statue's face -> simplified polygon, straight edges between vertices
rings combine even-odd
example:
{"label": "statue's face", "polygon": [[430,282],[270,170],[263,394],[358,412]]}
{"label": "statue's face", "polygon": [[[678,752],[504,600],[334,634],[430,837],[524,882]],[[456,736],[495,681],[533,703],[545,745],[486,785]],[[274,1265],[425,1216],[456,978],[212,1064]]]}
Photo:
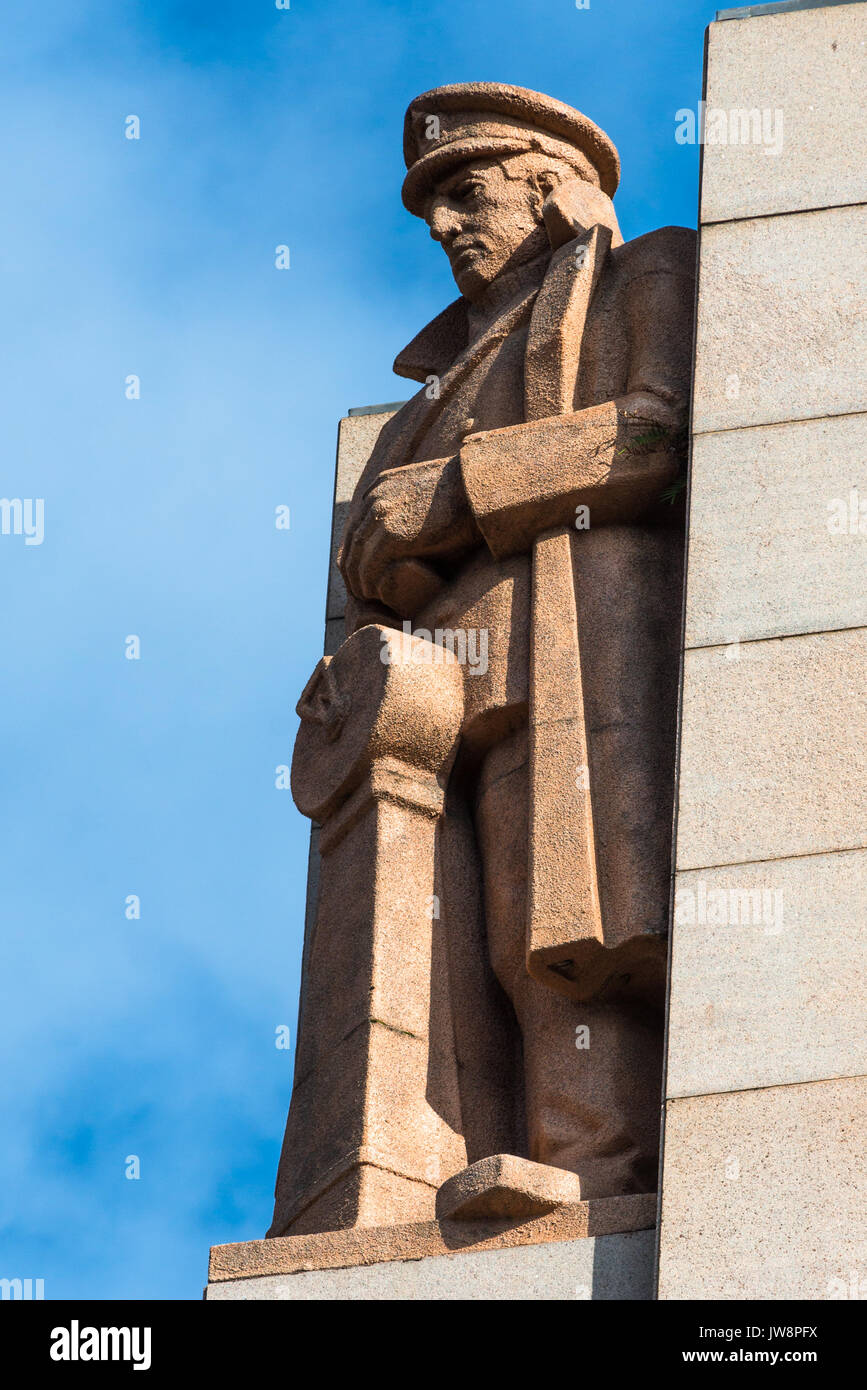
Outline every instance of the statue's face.
{"label": "statue's face", "polygon": [[460,292],[470,301],[477,300],[501,272],[532,259],[546,249],[547,239],[541,220],[542,197],[532,162],[519,156],[509,159],[509,178],[501,165],[490,160],[471,161],[451,170],[436,186],[427,207],[426,218],[433,238],[443,245]]}

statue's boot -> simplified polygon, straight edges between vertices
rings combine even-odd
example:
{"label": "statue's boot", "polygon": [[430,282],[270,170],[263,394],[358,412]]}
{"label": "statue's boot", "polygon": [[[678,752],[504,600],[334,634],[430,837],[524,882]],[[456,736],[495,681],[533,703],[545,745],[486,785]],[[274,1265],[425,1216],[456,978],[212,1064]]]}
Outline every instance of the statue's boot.
{"label": "statue's boot", "polygon": [[440,1220],[520,1220],[542,1215],[565,1203],[581,1202],[580,1180],[575,1174],[508,1154],[498,1154],[478,1161],[452,1177],[440,1187],[436,1201],[436,1214]]}

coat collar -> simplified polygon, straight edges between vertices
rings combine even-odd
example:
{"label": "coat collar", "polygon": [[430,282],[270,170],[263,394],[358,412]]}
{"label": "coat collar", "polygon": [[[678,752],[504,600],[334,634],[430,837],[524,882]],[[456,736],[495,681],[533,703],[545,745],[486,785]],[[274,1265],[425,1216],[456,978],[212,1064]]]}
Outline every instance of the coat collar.
{"label": "coat collar", "polygon": [[[535,288],[524,296],[511,302],[488,328],[471,343],[467,342],[468,326],[463,330],[463,347],[457,346],[457,334],[448,338],[449,329],[455,330],[456,305],[460,303],[466,324],[465,300],[457,301],[428,325],[409,346],[408,352],[432,330],[433,354],[413,355],[419,374],[412,373],[413,378],[425,383],[430,375],[435,375],[439,378],[437,394],[429,396],[422,390],[406,404],[395,418],[398,433],[388,439],[388,453],[397,453],[406,461],[412,458],[432,419],[440,412],[468,374],[524,322],[528,322],[539,291]],[[433,365],[433,361],[440,361],[439,353],[443,354],[443,364],[438,372]],[[441,321],[449,314],[453,315],[444,330]],[[423,370],[420,364],[426,359],[429,365]]]}
{"label": "coat collar", "polygon": [[469,335],[468,303],[461,297],[451,303],[417,334],[409,344],[398,354],[393,366],[395,374],[424,384],[431,375],[442,376],[467,347]]}
{"label": "coat collar", "polygon": [[[392,367],[396,374],[426,384],[430,376],[442,377],[470,347],[470,333],[473,317],[472,307],[463,296],[445,307],[398,355]],[[550,253],[537,256],[532,262],[504,272],[497,280],[500,304],[476,339],[479,344],[486,343],[519,302],[524,303],[536,295],[550,267]]]}

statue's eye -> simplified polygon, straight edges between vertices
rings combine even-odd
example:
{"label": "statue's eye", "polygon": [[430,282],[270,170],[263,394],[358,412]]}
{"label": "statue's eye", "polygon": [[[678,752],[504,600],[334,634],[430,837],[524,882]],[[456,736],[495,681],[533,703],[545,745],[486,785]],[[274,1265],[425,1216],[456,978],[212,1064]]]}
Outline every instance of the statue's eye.
{"label": "statue's eye", "polygon": [[469,201],[478,192],[480,185],[472,181],[467,181],[459,185],[453,192],[453,196],[455,200],[460,202]]}

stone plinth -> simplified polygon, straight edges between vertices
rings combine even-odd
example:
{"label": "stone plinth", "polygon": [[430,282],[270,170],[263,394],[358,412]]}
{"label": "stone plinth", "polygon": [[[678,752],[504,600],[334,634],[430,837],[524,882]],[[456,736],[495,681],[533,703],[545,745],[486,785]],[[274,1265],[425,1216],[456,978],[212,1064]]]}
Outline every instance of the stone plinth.
{"label": "stone plinth", "polygon": [[653,1233],[649,1231],[578,1240],[424,1258],[411,1261],[378,1263],[362,1267],[247,1278],[208,1286],[207,1301],[246,1300],[342,1301],[429,1300],[467,1301],[586,1300],[648,1301],[652,1296]]}
{"label": "stone plinth", "polygon": [[641,1300],[651,1298],[656,1197],[640,1195],[566,1204],[528,1221],[437,1220],[376,1228],[359,1228],[213,1247],[206,1295],[209,1300],[286,1299],[618,1299]]}

